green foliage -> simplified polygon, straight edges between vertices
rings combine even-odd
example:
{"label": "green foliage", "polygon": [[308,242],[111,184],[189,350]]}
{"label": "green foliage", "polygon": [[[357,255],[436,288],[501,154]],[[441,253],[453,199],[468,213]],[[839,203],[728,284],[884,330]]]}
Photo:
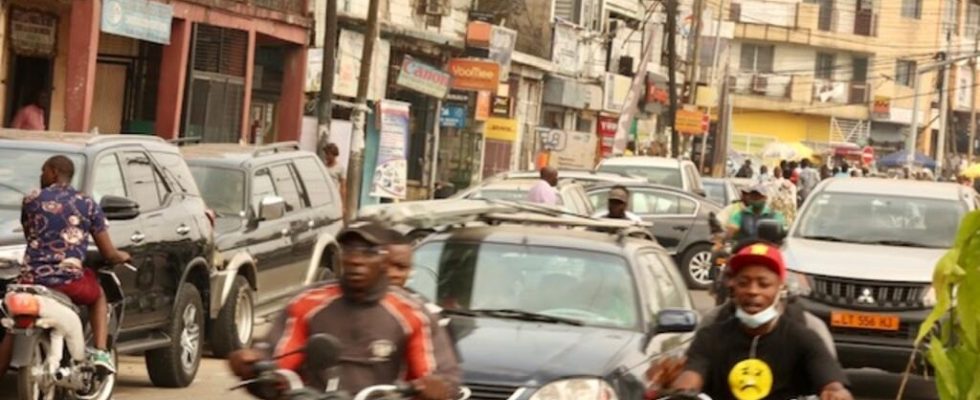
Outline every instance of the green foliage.
{"label": "green foliage", "polygon": [[934,368],[938,392],[942,400],[980,399],[980,324],[980,237],[980,210],[967,215],[961,223],[954,246],[937,263],[933,278],[933,287],[936,297],[936,305],[921,327],[916,340],[917,349],[927,342],[926,357]]}

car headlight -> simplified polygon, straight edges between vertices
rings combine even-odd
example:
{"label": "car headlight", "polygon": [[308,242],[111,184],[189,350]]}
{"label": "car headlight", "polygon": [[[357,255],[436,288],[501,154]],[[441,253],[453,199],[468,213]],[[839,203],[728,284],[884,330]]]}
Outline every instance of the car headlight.
{"label": "car headlight", "polygon": [[576,378],[552,382],[543,386],[531,396],[530,400],[618,400],[618,399],[612,387],[602,379],[594,378]]}
{"label": "car headlight", "polygon": [[812,293],[812,289],[809,277],[805,274],[793,271],[789,271],[787,276],[786,287],[789,294],[799,296],[808,296]]}

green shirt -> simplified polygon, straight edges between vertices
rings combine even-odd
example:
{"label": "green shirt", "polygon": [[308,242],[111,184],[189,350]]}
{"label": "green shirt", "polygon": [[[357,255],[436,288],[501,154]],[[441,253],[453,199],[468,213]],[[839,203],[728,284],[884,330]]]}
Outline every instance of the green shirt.
{"label": "green shirt", "polygon": [[[741,230],[743,219],[743,214],[752,213],[751,208],[745,207],[738,211],[731,214],[728,221],[729,227],[737,229],[737,233]],[[772,215],[771,219],[775,220],[785,227],[786,225],[785,217],[782,213],[774,211],[770,208],[767,205],[759,215],[764,215],[768,214]]]}

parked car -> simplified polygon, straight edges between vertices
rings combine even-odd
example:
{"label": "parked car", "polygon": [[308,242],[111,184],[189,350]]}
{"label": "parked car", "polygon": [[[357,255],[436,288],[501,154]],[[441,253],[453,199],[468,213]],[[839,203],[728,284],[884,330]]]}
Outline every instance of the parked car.
{"label": "parked car", "polygon": [[706,198],[723,207],[738,201],[741,199],[741,193],[731,180],[727,178],[704,178],[703,183],[706,193]]}
{"label": "parked car", "polygon": [[[630,399],[642,398],[649,359],[667,353],[682,355],[697,319],[689,293],[666,251],[653,241],[614,234],[583,231],[565,226],[621,228],[630,222],[607,222],[578,217],[557,217],[532,211],[507,214],[495,207],[487,207],[488,218],[469,218],[475,222],[453,227],[429,237],[417,246],[413,262],[416,270],[408,286],[442,306],[461,357],[464,383],[472,392],[472,399],[609,398]],[[454,214],[466,208],[447,205],[422,216],[418,221],[452,219],[440,215]],[[416,209],[409,212],[394,212],[390,215],[411,215]]]}
{"label": "parked car", "polygon": [[913,351],[913,340],[936,300],[931,285],[935,264],[953,244],[960,219],[965,213],[978,207],[977,194],[970,188],[951,183],[865,178],[841,178],[824,180],[808,198],[784,242],[784,254],[791,273],[789,283],[802,289],[804,308],[825,321],[831,329],[842,364],[846,367],[871,367],[897,372],[904,370]]}
{"label": "parked car", "polygon": [[254,319],[265,317],[282,308],[294,294],[311,283],[331,276],[338,263],[339,251],[334,239],[343,224],[341,200],[337,186],[329,176],[323,164],[314,153],[299,150],[297,142],[287,142],[258,147],[220,144],[193,145],[181,148],[194,178],[202,189],[202,197],[216,214],[215,243],[221,256],[212,280],[212,294],[209,309],[211,318],[209,334],[211,348],[217,356],[251,345]]}
{"label": "parked car", "polygon": [[[121,266],[113,269],[123,286],[125,315],[118,340],[113,344],[118,354],[144,354],[149,378],[156,386],[185,387],[194,380],[199,367],[208,312],[204,305],[210,301],[213,248],[213,227],[204,202],[186,164],[177,148],[154,136],[122,135],[98,135],[45,132],[0,131],[0,204],[0,255],[8,265],[20,265],[25,244],[20,224],[20,208],[24,195],[36,188],[42,165],[52,155],[64,155],[75,163],[73,186],[99,202],[111,223],[109,233],[115,246],[131,254],[134,270]],[[92,266],[103,262],[94,247],[87,260]],[[116,214],[138,215],[128,219],[114,218]]]}
{"label": "parked car", "polygon": [[[646,178],[634,176],[622,173],[605,172],[583,169],[559,169],[559,178],[563,180],[572,180],[581,184],[587,188],[592,185],[603,183],[617,183],[624,184],[641,183],[646,182]],[[506,172],[496,175],[493,179],[507,180],[508,179],[535,179],[539,178],[540,171],[513,171],[511,172]]]}
{"label": "parked car", "polygon": [[[654,223],[651,231],[658,241],[674,258],[690,289],[705,289],[713,281],[708,277],[712,266],[712,255],[711,233],[708,221],[710,213],[718,214],[722,209],[710,200],[673,187],[645,183],[626,186],[631,192],[630,210],[645,221]],[[591,205],[598,209],[606,209],[608,202],[608,194],[614,185],[606,184],[592,187],[587,191]]]}
{"label": "parked car", "polygon": [[[539,178],[531,178],[527,179],[494,179],[486,181],[458,194],[453,198],[464,199],[481,199],[523,201],[527,200],[530,189],[537,182]],[[567,211],[584,216],[590,216],[595,210],[587,198],[584,186],[570,179],[561,179],[556,188],[559,193],[559,206],[564,207]]]}
{"label": "parked car", "polygon": [[650,183],[675,187],[705,197],[705,191],[700,174],[695,164],[689,160],[676,159],[660,157],[638,156],[629,156],[604,159],[596,170],[601,172],[620,173],[645,178]]}

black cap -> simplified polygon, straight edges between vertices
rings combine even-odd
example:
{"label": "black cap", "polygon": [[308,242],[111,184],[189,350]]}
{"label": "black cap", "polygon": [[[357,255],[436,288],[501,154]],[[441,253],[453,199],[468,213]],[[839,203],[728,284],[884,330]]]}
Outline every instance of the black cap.
{"label": "black cap", "polygon": [[355,221],[350,224],[339,233],[337,237],[338,242],[343,242],[350,239],[356,238],[360,238],[372,244],[379,245],[397,244],[405,242],[404,235],[380,222],[368,220]]}

